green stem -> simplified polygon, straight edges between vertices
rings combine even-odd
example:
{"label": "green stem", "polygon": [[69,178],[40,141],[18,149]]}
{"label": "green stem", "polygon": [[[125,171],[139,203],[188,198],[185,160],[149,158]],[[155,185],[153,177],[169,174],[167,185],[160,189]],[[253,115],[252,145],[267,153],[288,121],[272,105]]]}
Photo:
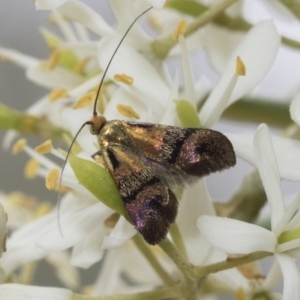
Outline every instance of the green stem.
{"label": "green stem", "polygon": [[169,232],[176,247],[179,251],[184,257],[186,259],[188,258],[186,248],[184,243],[183,240],[180,230],[176,222],[174,223],[173,223],[171,227]]}
{"label": "green stem", "polygon": [[19,112],[12,109],[8,107],[1,103],[0,104],[0,129],[5,130],[13,129],[22,133],[31,134],[35,134],[40,136],[44,138],[49,138],[54,139],[63,140],[64,135],[69,135],[69,133],[63,129],[55,126],[48,121],[45,117],[38,117],[24,113]]}
{"label": "green stem", "polygon": [[210,274],[216,273],[225,270],[240,266],[249,263],[262,259],[269,256],[273,255],[273,253],[262,251],[258,251],[250,254],[245,255],[234,258],[228,259],[225,261],[220,262],[213,264],[205,266],[196,267],[194,268],[194,272],[193,274],[194,278],[201,278]]}
{"label": "green stem", "polygon": [[179,285],[178,285],[162,289],[155,290],[151,291],[142,292],[134,294],[123,294],[107,296],[103,296],[95,297],[84,295],[77,294],[73,294],[72,300],[142,300],[140,299],[147,300],[168,299],[173,298],[177,299],[185,296],[186,291],[185,287],[181,284]]}
{"label": "green stem", "polygon": [[[213,20],[225,11],[229,6],[238,1],[239,0],[225,0],[207,10],[202,14],[195,18],[195,20],[188,25],[186,31],[184,35],[189,36],[200,28]],[[153,41],[151,46],[153,51],[159,58],[163,59],[167,56],[169,52],[177,43],[177,41],[175,41],[171,35],[170,36],[160,39]]]}
{"label": "green stem", "polygon": [[165,270],[161,265],[149,247],[140,236],[140,235],[136,234],[133,238],[134,243],[144,256],[155,271],[162,280],[163,281],[165,285],[170,286],[175,284],[175,282],[172,278]]}
{"label": "green stem", "polygon": [[193,265],[188,262],[184,257],[175,247],[168,238],[165,238],[158,244],[161,248],[171,259],[182,273],[185,277],[192,278]]}

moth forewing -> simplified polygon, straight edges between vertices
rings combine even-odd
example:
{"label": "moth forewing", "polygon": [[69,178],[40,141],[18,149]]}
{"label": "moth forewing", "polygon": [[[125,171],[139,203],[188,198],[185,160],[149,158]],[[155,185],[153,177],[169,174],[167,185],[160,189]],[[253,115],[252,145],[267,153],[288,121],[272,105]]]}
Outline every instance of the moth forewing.
{"label": "moth forewing", "polygon": [[176,127],[147,123],[135,123],[116,120],[104,123],[99,133],[98,139],[106,166],[109,170],[119,190],[129,217],[147,242],[151,244],[158,244],[166,235],[170,226],[176,219],[178,202],[171,188],[179,185],[183,186],[188,183],[192,183],[207,174],[225,169],[234,165],[236,161],[232,145],[228,139],[221,133],[207,129],[184,129]]}

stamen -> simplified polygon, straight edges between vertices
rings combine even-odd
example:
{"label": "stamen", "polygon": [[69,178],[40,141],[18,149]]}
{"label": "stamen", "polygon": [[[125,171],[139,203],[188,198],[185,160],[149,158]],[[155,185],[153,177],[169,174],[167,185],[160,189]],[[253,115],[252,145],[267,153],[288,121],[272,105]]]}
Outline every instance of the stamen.
{"label": "stamen", "polygon": [[236,71],[237,75],[241,76],[245,76],[246,74],[246,68],[244,63],[240,57],[238,56],[236,60]]}
{"label": "stamen", "polygon": [[81,74],[82,76],[83,72],[84,74],[85,68],[90,59],[90,57],[88,57],[78,62],[74,69],[74,72],[78,74]]}
{"label": "stamen", "polygon": [[244,289],[242,287],[238,287],[236,291],[235,290],[235,295],[237,300],[246,300],[246,295]]}
{"label": "stamen", "polygon": [[40,164],[38,161],[34,159],[30,159],[25,166],[24,173],[25,177],[29,179],[32,179],[36,177]]}
{"label": "stamen", "polygon": [[12,153],[15,154],[17,154],[23,151],[27,143],[27,140],[23,138],[21,139],[19,139],[14,145],[12,149]]}
{"label": "stamen", "polygon": [[43,202],[45,203],[41,203],[38,207],[35,212],[35,216],[38,217],[42,216],[48,213],[52,208],[52,206],[47,202]]}
{"label": "stamen", "polygon": [[117,82],[121,82],[127,85],[133,85],[134,82],[133,77],[130,76],[125,74],[115,74],[114,76],[114,80]]}
{"label": "stamen", "polygon": [[59,170],[55,168],[51,170],[50,170],[46,178],[46,187],[50,190],[51,190],[55,189],[57,182],[59,178]]}
{"label": "stamen", "polygon": [[140,117],[138,113],[134,111],[132,107],[130,106],[123,105],[121,104],[117,104],[117,109],[120,114],[126,117],[140,119]]}
{"label": "stamen", "polygon": [[187,22],[185,20],[181,20],[178,24],[172,36],[174,41],[178,41],[180,35],[184,34],[186,32],[187,26]]}
{"label": "stamen", "polygon": [[36,147],[35,150],[36,152],[42,155],[43,154],[49,153],[53,149],[52,142],[49,138],[47,141],[46,141],[42,144]]}
{"label": "stamen", "polygon": [[50,94],[49,96],[49,100],[50,102],[54,102],[58,100],[59,99],[69,97],[67,90],[62,88],[56,88],[58,89],[53,89]]}
{"label": "stamen", "polygon": [[74,104],[73,109],[83,108],[88,106],[92,104],[93,103],[95,99],[96,93],[95,91],[91,91],[83,96]]}
{"label": "stamen", "polygon": [[54,50],[53,48],[51,55],[48,60],[47,64],[49,69],[52,70],[59,64],[60,58],[60,52],[56,47]]}

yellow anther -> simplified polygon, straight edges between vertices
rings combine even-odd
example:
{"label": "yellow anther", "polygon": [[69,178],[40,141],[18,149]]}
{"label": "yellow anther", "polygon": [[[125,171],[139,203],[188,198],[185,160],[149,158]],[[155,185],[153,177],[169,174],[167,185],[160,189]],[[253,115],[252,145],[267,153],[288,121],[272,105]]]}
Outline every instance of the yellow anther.
{"label": "yellow anther", "polygon": [[85,70],[85,68],[90,59],[90,57],[88,57],[82,60],[77,63],[74,69],[74,72],[78,74],[83,74]]}
{"label": "yellow anther", "polygon": [[35,148],[35,151],[40,154],[45,154],[51,152],[53,148],[52,143],[52,142],[49,138],[48,140],[44,142],[44,143],[40,145]]}
{"label": "yellow anther", "polygon": [[17,207],[31,208],[35,206],[36,204],[37,203],[35,198],[34,197],[26,196],[19,192],[13,192],[9,194],[9,202],[13,205]]}
{"label": "yellow anther", "polygon": [[50,211],[52,207],[50,203],[46,202],[44,202],[40,204],[37,208],[35,212],[35,216],[38,217],[39,217],[44,215]]}
{"label": "yellow anther", "polygon": [[11,60],[11,59],[4,55],[0,55],[0,61],[5,62],[10,62]]}
{"label": "yellow anther", "polygon": [[172,36],[174,41],[178,41],[180,35],[182,35],[186,32],[187,26],[187,22],[185,20],[181,20],[178,24]]}
{"label": "yellow anther", "polygon": [[245,76],[246,74],[246,68],[244,63],[240,57],[238,56],[236,60],[236,71],[237,75],[241,76]]}
{"label": "yellow anther", "polygon": [[125,74],[115,74],[114,76],[114,80],[117,82],[121,82],[127,85],[133,85],[134,82],[133,77],[130,76]]}
{"label": "yellow anther", "polygon": [[132,107],[130,106],[119,104],[117,104],[117,109],[120,114],[126,117],[134,118],[139,119],[140,119],[140,117],[138,113],[134,111]]}
{"label": "yellow anther", "polygon": [[59,175],[60,173],[58,169],[54,168],[55,169],[50,170],[46,178],[46,187],[50,190],[56,189],[55,188],[57,184],[58,178],[59,180]]}
{"label": "yellow anther", "polygon": [[25,146],[26,146],[27,142],[26,139],[22,138],[23,139],[19,139],[14,145],[12,149],[12,153],[15,154],[17,154],[23,151]]}
{"label": "yellow anther", "polygon": [[73,109],[83,108],[88,106],[92,104],[95,101],[96,93],[95,91],[91,91],[83,96],[74,104]]}
{"label": "yellow anther", "polygon": [[50,102],[54,102],[58,100],[59,99],[69,97],[67,90],[62,88],[56,88],[58,89],[54,89],[50,92],[49,99]]}
{"label": "yellow anther", "polygon": [[59,64],[60,58],[60,52],[56,47],[54,50],[53,48],[51,55],[48,60],[47,65],[50,70],[52,70]]}
{"label": "yellow anther", "polygon": [[235,292],[236,300],[246,300],[246,295],[244,289],[241,287],[239,287]]}
{"label": "yellow anther", "polygon": [[36,177],[37,173],[38,170],[40,165],[38,161],[34,159],[30,159],[25,166],[24,173],[25,177],[29,179],[32,179]]}

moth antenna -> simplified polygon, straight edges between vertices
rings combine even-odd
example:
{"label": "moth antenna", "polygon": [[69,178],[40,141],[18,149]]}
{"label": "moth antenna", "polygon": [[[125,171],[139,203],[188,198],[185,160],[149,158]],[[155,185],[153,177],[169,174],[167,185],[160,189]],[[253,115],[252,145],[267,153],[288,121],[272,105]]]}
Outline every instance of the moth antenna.
{"label": "moth antenna", "polygon": [[[137,20],[145,14],[150,10],[153,8],[151,7],[150,7],[144,11],[139,15],[138,15],[128,28],[121,39],[113,53],[103,73],[103,75],[99,84],[96,95],[93,108],[93,116],[95,117],[97,116],[97,112],[96,108],[98,99],[100,92],[102,86],[108,70],[110,66],[112,61],[121,45],[123,41],[133,26],[137,21]],[[61,187],[62,183],[62,176],[68,159],[72,148],[79,134],[84,127],[84,126],[89,125],[93,125],[93,121],[86,121],[80,128],[74,137],[68,150],[66,157],[62,166],[59,181],[59,188]],[[57,207],[58,225],[60,234],[63,238],[62,228],[61,230],[60,222],[60,218],[59,214],[61,199],[61,193],[59,189],[58,194],[58,203]]]}
{"label": "moth antenna", "polygon": [[83,124],[82,125],[75,135],[70,145],[65,159],[62,166],[60,174],[58,190],[58,201],[57,210],[58,224],[59,230],[61,237],[63,237],[62,228],[61,230],[60,221],[60,215],[59,215],[61,199],[61,193],[60,188],[62,185],[62,176],[67,162],[71,151],[74,144],[79,134],[83,128],[87,125],[91,125],[93,123],[90,121],[88,121]]}
{"label": "moth antenna", "polygon": [[137,21],[137,20],[145,14],[150,10],[153,8],[151,7],[148,8],[148,9],[143,12],[138,16],[135,19],[128,28],[118,44],[111,57],[106,67],[104,72],[97,90],[97,93],[95,99],[93,110],[93,116],[97,116],[97,113],[96,108],[98,99],[100,92],[102,86],[106,75],[109,68],[114,57],[121,45],[123,41],[133,26]]}

